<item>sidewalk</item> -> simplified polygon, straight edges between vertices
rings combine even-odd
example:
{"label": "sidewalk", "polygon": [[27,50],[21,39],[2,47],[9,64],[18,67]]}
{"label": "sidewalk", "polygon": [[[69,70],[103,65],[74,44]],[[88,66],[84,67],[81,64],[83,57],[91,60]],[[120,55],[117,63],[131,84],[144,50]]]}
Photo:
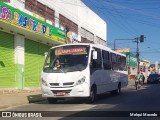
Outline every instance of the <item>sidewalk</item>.
{"label": "sidewalk", "polygon": [[128,80],[128,86],[134,86],[135,84],[135,80]]}
{"label": "sidewalk", "polygon": [[1,109],[5,109],[10,107],[20,105],[32,103],[45,100],[45,98],[42,98],[41,94],[41,90],[40,89],[28,90],[20,90],[6,89],[2,90],[4,89],[0,89],[0,112],[1,110]]}

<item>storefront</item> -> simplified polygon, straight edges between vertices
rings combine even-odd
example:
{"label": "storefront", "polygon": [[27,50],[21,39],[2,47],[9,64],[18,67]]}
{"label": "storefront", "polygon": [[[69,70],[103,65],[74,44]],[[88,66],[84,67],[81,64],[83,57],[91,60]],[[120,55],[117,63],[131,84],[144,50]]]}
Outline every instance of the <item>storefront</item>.
{"label": "storefront", "polygon": [[16,85],[15,76],[15,72],[14,55],[14,35],[0,31],[0,87],[15,87]]}
{"label": "storefront", "polygon": [[36,42],[28,39],[25,39],[25,62],[26,60],[25,65],[25,72],[24,76],[25,80],[23,81],[25,81],[24,86],[27,87],[36,87],[40,86],[41,80],[41,74],[42,66],[44,62],[44,53],[48,51],[50,47],[51,46],[49,46],[39,43]]}
{"label": "storefront", "polygon": [[27,14],[6,4],[2,2],[0,2],[0,79],[1,85],[0,83],[0,88],[13,88],[20,89],[29,88],[40,87],[41,78],[40,77],[41,72],[44,60],[44,53],[47,52],[50,47],[55,45],[64,44],[65,42],[65,32],[47,23]]}

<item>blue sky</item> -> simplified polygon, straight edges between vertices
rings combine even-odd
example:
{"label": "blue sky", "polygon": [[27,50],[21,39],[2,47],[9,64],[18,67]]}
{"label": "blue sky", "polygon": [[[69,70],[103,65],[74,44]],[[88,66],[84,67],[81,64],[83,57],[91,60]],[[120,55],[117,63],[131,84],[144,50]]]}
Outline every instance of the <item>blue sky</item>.
{"label": "blue sky", "polygon": [[[139,44],[140,58],[143,59],[149,60],[151,63],[155,63],[155,61],[159,61],[160,62],[160,14],[160,0],[82,0],[85,4],[102,18],[107,24],[107,46],[114,48],[114,39],[133,39],[137,37],[140,37],[140,35],[144,35],[146,37],[144,42]],[[136,43],[132,42],[132,40],[117,40],[116,43],[116,48],[124,48],[129,47],[131,51],[131,52],[136,53]]]}

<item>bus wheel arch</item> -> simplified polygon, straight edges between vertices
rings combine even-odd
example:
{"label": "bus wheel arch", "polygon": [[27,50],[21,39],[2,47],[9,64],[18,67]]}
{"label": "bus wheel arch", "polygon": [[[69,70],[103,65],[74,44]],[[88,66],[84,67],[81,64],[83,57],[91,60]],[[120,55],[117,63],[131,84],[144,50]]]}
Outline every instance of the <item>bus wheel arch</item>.
{"label": "bus wheel arch", "polygon": [[119,95],[121,92],[121,82],[119,82],[116,90],[111,91],[111,94],[114,95]]}
{"label": "bus wheel arch", "polygon": [[90,95],[87,99],[87,103],[94,103],[96,101],[97,95],[97,88],[96,84],[93,84],[90,90]]}
{"label": "bus wheel arch", "polygon": [[121,82],[119,82],[118,85],[118,87],[116,91],[118,91],[116,93],[118,96],[121,92]]}

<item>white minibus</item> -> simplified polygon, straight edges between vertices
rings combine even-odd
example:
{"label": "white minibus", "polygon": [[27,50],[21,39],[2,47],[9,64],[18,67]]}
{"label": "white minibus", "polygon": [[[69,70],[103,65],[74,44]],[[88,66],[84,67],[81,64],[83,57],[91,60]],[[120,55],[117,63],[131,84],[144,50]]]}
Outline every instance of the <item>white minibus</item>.
{"label": "white minibus", "polygon": [[105,46],[95,44],[83,43],[78,43],[76,44],[68,44],[56,46],[51,48],[48,53],[44,64],[41,77],[42,79],[42,83],[41,87],[42,91],[42,97],[46,97],[49,103],[55,103],[58,99],[71,98],[86,98],[88,103],[93,103],[96,99],[96,95],[102,94],[107,92],[111,92],[113,94],[120,94],[122,87],[128,86],[128,75],[126,63],[126,55],[116,52],[109,48]]}

